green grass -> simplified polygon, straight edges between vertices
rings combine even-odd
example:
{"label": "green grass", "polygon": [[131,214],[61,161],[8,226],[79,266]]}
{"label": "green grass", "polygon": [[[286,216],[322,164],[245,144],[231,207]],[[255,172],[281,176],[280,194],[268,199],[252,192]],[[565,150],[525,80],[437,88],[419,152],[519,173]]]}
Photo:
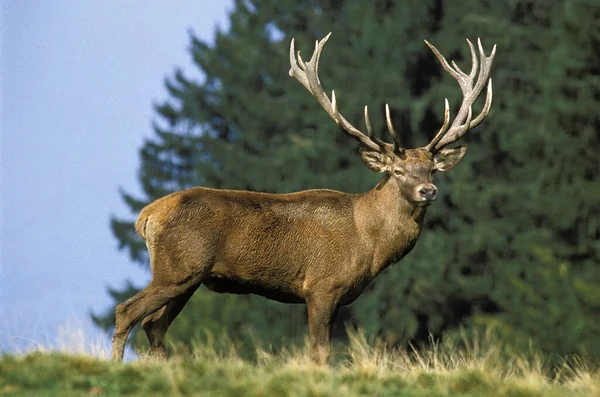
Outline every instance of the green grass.
{"label": "green grass", "polygon": [[516,355],[507,355],[496,345],[481,346],[472,343],[461,349],[453,345],[441,345],[435,344],[424,350],[403,351],[389,350],[377,344],[369,345],[361,333],[350,335],[350,344],[337,353],[333,364],[327,367],[317,367],[310,363],[304,350],[299,350],[273,354],[258,349],[256,359],[251,361],[240,358],[232,348],[225,352],[220,352],[208,345],[196,346],[191,353],[176,354],[166,364],[144,358],[128,363],[116,363],[96,357],[52,352],[32,352],[20,355],[5,355],[0,358],[0,396],[250,396],[261,397],[278,396],[364,396],[433,397],[437,396],[576,397],[589,397],[600,396],[600,373],[575,359],[557,368],[545,368],[541,358],[526,358]]}

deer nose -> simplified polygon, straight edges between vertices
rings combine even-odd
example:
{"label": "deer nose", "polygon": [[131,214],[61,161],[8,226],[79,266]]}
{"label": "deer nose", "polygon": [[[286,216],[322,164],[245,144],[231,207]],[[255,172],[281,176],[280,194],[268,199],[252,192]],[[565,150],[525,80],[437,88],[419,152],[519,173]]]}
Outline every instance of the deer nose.
{"label": "deer nose", "polygon": [[436,186],[430,183],[426,184],[422,184],[418,189],[418,195],[425,201],[431,201],[435,199],[437,195],[437,190]]}

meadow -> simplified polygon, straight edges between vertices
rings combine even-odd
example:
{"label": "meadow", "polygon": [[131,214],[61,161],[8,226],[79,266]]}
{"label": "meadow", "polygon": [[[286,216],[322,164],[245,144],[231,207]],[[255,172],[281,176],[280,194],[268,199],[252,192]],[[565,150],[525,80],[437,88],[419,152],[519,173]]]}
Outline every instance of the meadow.
{"label": "meadow", "polygon": [[189,349],[176,349],[169,362],[158,362],[142,355],[123,363],[108,361],[109,351],[107,347],[92,347],[78,353],[63,349],[52,350],[38,349],[17,354],[4,354],[0,359],[0,396],[251,396],[255,397],[286,396],[391,396],[405,397],[434,396],[587,397],[600,396],[600,371],[575,358],[563,359],[559,365],[550,365],[548,359],[536,354],[516,354],[506,350],[500,343],[482,338],[468,341],[439,343],[432,340],[429,346],[401,350],[389,349],[376,341],[367,341],[361,332],[350,332],[348,344],[335,346],[333,360],[327,368],[313,365],[308,358],[305,347],[274,353],[257,347],[255,358],[243,358],[236,352],[235,343],[219,341],[209,338]]}

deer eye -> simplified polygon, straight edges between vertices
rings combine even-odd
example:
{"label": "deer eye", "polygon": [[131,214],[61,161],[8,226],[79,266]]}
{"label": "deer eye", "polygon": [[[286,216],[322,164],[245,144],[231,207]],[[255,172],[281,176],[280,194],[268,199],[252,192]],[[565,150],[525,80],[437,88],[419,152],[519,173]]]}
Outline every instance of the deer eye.
{"label": "deer eye", "polygon": [[405,175],[403,171],[400,169],[395,169],[394,172],[396,176],[403,176]]}

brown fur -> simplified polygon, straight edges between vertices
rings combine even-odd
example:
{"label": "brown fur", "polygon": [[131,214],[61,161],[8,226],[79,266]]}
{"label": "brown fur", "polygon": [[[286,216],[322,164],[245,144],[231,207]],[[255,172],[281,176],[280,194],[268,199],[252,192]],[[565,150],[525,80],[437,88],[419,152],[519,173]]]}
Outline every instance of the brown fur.
{"label": "brown fur", "polygon": [[[337,309],[354,301],[373,278],[389,265],[400,260],[414,247],[422,228],[426,205],[431,201],[419,201],[419,188],[432,185],[431,180],[435,165],[443,162],[422,149],[412,149],[397,155],[376,156],[363,150],[362,154],[368,166],[386,174],[380,184],[364,194],[349,194],[331,190],[312,190],[287,194],[271,194],[246,191],[220,190],[198,187],[174,193],[157,200],[142,210],[135,225],[137,233],[146,240],[152,267],[152,282],[130,300],[117,306],[115,333],[113,340],[113,357],[121,360],[127,335],[135,324],[141,321],[148,337],[153,355],[165,358],[164,338],[168,327],[201,283],[214,292],[243,294],[254,293],[282,302],[308,304],[312,358],[319,363],[326,363],[329,357],[331,330]],[[400,175],[396,173],[396,168],[404,172]]]}
{"label": "brown fur", "polygon": [[[283,302],[304,303],[308,306],[309,333],[312,359],[321,365],[329,359],[332,326],[339,306],[352,303],[372,279],[389,265],[402,259],[414,246],[422,229],[426,206],[436,197],[437,189],[432,183],[433,171],[448,171],[465,155],[466,146],[447,148],[487,116],[491,105],[492,88],[489,76],[495,51],[487,58],[480,48],[480,72],[467,75],[451,68],[436,48],[426,42],[447,71],[457,80],[463,89],[463,101],[454,121],[449,125],[449,106],[446,100],[444,125],[430,143],[422,148],[406,150],[401,148],[399,136],[393,128],[387,104],[386,119],[394,145],[371,139],[367,108],[364,115],[369,135],[363,134],[339,114],[333,91],[331,101],[323,90],[317,73],[320,54],[330,35],[317,42],[311,60],[304,62],[297,58],[293,39],[290,45],[290,74],[303,85],[344,132],[361,143],[360,156],[368,168],[385,175],[382,182],[365,194],[355,195],[329,190],[312,190],[282,195],[240,191],[195,188],[171,194],[154,202],[142,210],[135,226],[137,233],[146,240],[152,267],[152,280],[148,286],[129,300],[117,306],[112,358],[122,360],[126,338],[133,327],[141,320],[154,356],[165,358],[164,338],[169,326],[201,283],[213,291],[243,294],[252,293]],[[488,79],[486,102],[479,116],[472,118],[471,108]],[[469,41],[473,60],[477,54]]]}

